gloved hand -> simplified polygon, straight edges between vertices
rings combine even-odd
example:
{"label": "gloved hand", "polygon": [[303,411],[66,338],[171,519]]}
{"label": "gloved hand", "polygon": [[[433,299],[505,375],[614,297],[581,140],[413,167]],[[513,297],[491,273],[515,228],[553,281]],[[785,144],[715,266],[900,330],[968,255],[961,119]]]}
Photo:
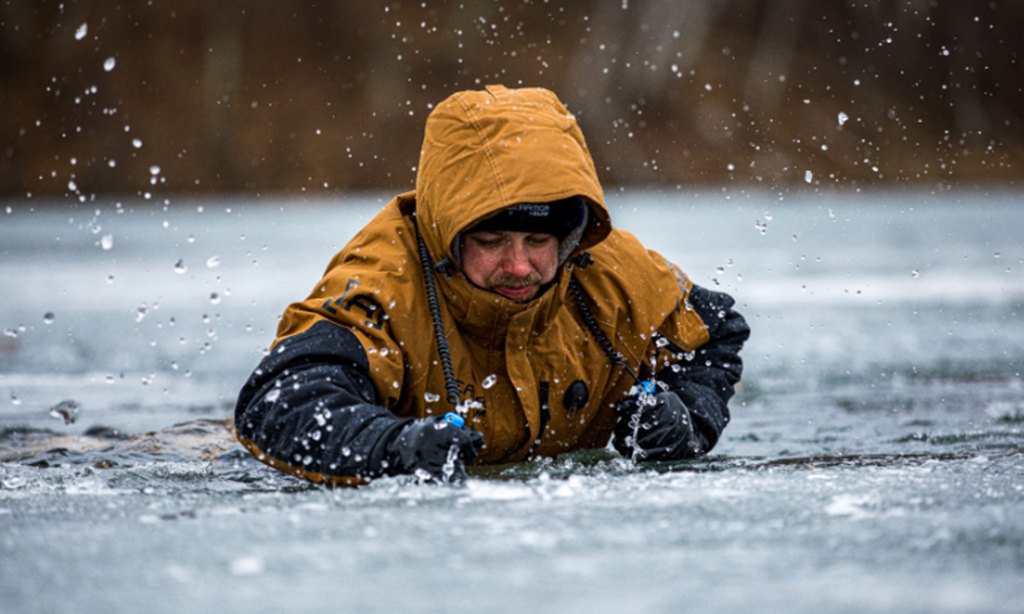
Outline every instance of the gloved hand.
{"label": "gloved hand", "polygon": [[702,437],[695,431],[688,408],[673,391],[660,391],[652,397],[645,395],[645,399],[650,404],[642,403],[640,398],[635,396],[627,398],[616,405],[617,420],[613,437],[613,445],[622,454],[635,460],[676,460],[698,456],[706,451]]}
{"label": "gloved hand", "polygon": [[466,479],[465,465],[478,457],[477,448],[483,444],[483,436],[480,432],[466,428],[458,428],[446,422],[442,415],[413,421],[403,428],[387,446],[388,473],[412,474],[424,480],[434,480],[442,482],[457,482]]}

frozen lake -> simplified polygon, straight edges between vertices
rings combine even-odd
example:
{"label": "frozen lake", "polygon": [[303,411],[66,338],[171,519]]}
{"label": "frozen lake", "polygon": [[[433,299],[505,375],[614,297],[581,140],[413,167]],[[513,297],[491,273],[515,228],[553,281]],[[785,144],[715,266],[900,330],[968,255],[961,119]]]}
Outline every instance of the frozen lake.
{"label": "frozen lake", "polygon": [[[978,188],[946,192],[786,193],[624,191],[608,194],[614,220],[680,265],[698,283],[731,291],[753,328],[742,389],[732,404],[734,419],[711,457],[697,461],[637,468],[602,450],[543,462],[478,470],[464,486],[421,486],[390,478],[358,490],[319,488],[275,473],[222,442],[218,421],[230,416],[236,393],[274,335],[277,316],[290,301],[305,297],[332,256],[385,202],[371,195],[327,201],[172,200],[169,205],[107,201],[32,210],[33,201],[0,204],[0,330],[0,482],[0,601],[5,612],[267,611],[650,612],[1021,612],[1024,542],[1024,193]],[[189,421],[174,440],[91,437],[97,449],[76,451],[86,430],[100,425],[130,435]],[[67,399],[79,406],[74,424],[50,416],[50,408]]]}

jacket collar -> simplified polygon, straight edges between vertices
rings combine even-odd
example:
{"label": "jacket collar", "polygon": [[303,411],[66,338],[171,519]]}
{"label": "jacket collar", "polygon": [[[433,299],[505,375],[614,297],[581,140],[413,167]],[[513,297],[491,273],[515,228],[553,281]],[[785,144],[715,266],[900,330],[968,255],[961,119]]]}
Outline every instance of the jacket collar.
{"label": "jacket collar", "polygon": [[460,272],[455,272],[449,277],[439,273],[436,277],[441,298],[446,303],[460,332],[473,338],[482,345],[489,348],[501,348],[508,337],[510,326],[526,327],[531,335],[541,335],[555,319],[555,315],[562,306],[568,291],[569,271],[567,265],[563,265],[554,281],[536,299],[523,303],[513,301],[501,295],[475,286]]}

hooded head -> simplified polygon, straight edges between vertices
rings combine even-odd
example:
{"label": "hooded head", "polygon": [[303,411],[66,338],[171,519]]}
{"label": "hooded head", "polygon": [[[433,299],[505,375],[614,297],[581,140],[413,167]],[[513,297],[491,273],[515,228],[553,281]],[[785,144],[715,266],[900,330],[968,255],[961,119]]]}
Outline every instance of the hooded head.
{"label": "hooded head", "polygon": [[459,236],[470,230],[538,230],[556,235],[560,240],[559,259],[560,264],[574,252],[593,246],[609,234],[611,227],[597,173],[576,120],[552,92],[538,88],[508,89],[502,86],[489,86],[483,91],[458,92],[439,104],[427,119],[416,184],[416,209],[419,229],[434,260],[459,261]]}

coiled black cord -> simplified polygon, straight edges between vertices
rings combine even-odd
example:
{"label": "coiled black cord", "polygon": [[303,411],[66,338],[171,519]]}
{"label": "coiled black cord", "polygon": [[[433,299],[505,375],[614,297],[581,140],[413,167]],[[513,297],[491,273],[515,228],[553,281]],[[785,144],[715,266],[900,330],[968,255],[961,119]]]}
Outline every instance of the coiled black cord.
{"label": "coiled black cord", "polygon": [[461,402],[461,397],[452,366],[451,354],[441,314],[440,306],[434,279],[434,268],[431,262],[428,250],[417,228],[417,239],[421,266],[425,281],[428,303],[432,317],[435,339],[445,379],[447,401],[456,408]]}
{"label": "coiled black cord", "polygon": [[579,311],[586,326],[595,338],[603,351],[614,365],[621,366],[638,384],[642,383],[640,379],[625,361],[623,355],[617,351],[598,324],[589,307],[584,299],[583,292],[575,278],[571,277],[569,281],[569,287]]}

